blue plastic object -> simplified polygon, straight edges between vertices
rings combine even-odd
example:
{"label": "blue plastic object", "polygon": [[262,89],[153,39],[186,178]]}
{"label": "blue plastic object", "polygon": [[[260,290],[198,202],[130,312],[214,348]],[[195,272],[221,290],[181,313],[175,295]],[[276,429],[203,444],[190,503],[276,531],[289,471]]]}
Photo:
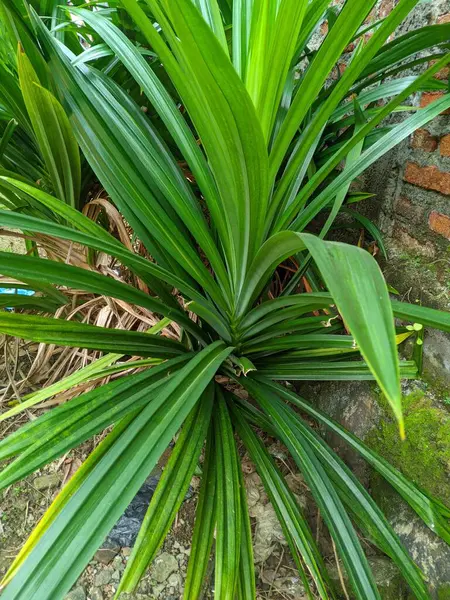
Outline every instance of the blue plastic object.
{"label": "blue plastic object", "polygon": [[[13,294],[30,296],[35,294],[35,291],[30,289],[16,288],[0,288],[0,294]],[[14,309],[11,307],[6,307],[7,312],[8,311],[12,311]]]}

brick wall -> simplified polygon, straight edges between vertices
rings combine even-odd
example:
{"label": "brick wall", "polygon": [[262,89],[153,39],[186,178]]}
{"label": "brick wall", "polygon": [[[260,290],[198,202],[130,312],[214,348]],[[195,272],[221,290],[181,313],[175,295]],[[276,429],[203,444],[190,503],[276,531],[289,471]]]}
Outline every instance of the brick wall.
{"label": "brick wall", "polygon": [[[367,172],[362,182],[365,189],[376,194],[374,201],[362,208],[380,226],[388,248],[389,258],[384,268],[388,281],[411,301],[417,300],[445,309],[450,310],[450,111],[445,111],[384,157]],[[450,0],[433,0],[418,5],[397,34],[401,34],[418,27],[435,23],[450,22]],[[422,107],[427,106],[441,96],[440,92],[425,92],[413,99],[413,104]],[[392,10],[395,0],[381,0],[371,18],[376,18]],[[435,77],[441,80],[448,79],[449,69],[445,67]],[[399,121],[403,117],[394,117]]]}
{"label": "brick wall", "polygon": [[[360,181],[365,190],[375,194],[375,198],[366,202],[361,208],[381,229],[388,253],[388,260],[381,265],[388,282],[398,290],[402,299],[450,311],[450,111],[446,111],[406,140],[375,164]],[[428,329],[424,346],[424,358],[425,372],[430,381],[439,382],[450,390],[450,335]],[[436,23],[450,22],[450,0],[432,0],[417,5],[396,35],[402,34],[419,27]],[[414,105],[423,107],[433,102],[440,96],[439,92],[419,94],[411,101]],[[395,0],[381,0],[371,18],[379,18],[381,13],[391,10]],[[440,80],[448,79],[449,68],[441,70],[436,76]],[[402,116],[395,116],[394,121],[401,121]]]}

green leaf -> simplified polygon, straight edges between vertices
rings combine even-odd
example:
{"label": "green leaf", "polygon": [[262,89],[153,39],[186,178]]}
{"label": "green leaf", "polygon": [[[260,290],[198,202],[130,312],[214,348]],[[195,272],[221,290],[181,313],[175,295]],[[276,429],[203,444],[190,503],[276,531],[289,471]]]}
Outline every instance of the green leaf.
{"label": "green leaf", "polygon": [[[358,523],[383,551],[390,556],[397,565],[417,597],[425,600],[430,598],[423,576],[406,551],[386,518],[364,488],[346,465],[316,432],[303,421],[293,410],[271,396],[271,402],[275,402],[280,409],[284,412],[297,432],[298,439],[305,443],[321,462],[334,485],[338,494],[351,513],[353,513]],[[252,379],[246,387],[254,393],[256,397],[267,396],[267,388],[261,385],[261,381],[255,383]]]}
{"label": "green leaf", "polygon": [[[345,4],[339,15],[336,23],[321,45],[310,66],[303,77],[296,95],[277,136],[270,157],[270,181],[273,181],[291,142],[306,116],[311,106],[316,99],[331,71],[339,59],[343,51],[376,1],[353,0],[351,4]],[[314,139],[322,128],[324,123],[317,130],[312,139]],[[326,119],[326,114],[322,110],[323,115]]]}
{"label": "green leaf", "polygon": [[214,388],[212,382],[204,393],[197,406],[193,408],[184,425],[153,495],[131,555],[116,595],[118,597],[121,592],[133,592],[148,566],[152,562],[168,531],[184,499],[198,462],[210,421],[213,403]]}
{"label": "green leaf", "polygon": [[216,521],[217,503],[216,488],[217,484],[216,463],[213,420],[211,422],[208,433],[205,450],[205,459],[203,465],[203,471],[196,511],[194,528],[183,597],[184,600],[196,600],[201,597],[202,585],[207,572],[211,549],[213,543]]}
{"label": "green leaf", "polygon": [[0,589],[3,590],[16,574],[33,549],[38,545],[42,537],[75,492],[84,482],[95,467],[105,455],[121,435],[133,418],[132,416],[124,419],[114,427],[112,431],[105,437],[91,453],[58,494],[37,525],[17,555],[0,584]]}
{"label": "green leaf", "polygon": [[297,431],[287,411],[275,396],[270,393],[260,394],[256,397],[265,414],[269,415],[278,435],[289,451],[304,477],[320,509],[321,513],[336,544],[337,550],[341,556],[357,600],[380,599],[374,579],[356,533],[345,509],[331,481],[323,467],[305,440],[297,436]]}
{"label": "green leaf", "polygon": [[[72,220],[83,231],[89,231],[88,234],[44,220],[15,213],[11,211],[0,211],[0,217],[3,224],[11,228],[17,228],[27,231],[33,231],[76,242],[118,258],[122,263],[130,268],[160,294],[167,308],[178,313],[178,318],[185,318],[180,310],[179,306],[163,286],[157,286],[158,280],[168,283],[183,292],[188,297],[205,306],[210,310],[214,310],[214,305],[206,300],[204,296],[183,279],[173,273],[130,251],[101,228],[85,217]],[[193,326],[186,319],[184,324],[187,328]],[[42,197],[33,192],[38,199]],[[87,226],[86,221],[90,221],[91,225]],[[62,203],[57,206],[59,212]],[[106,235],[101,235],[97,228]],[[164,305],[160,303],[160,307],[162,310]],[[197,329],[197,335],[201,332]]]}
{"label": "green leaf", "polygon": [[43,25],[35,19],[45,46],[50,55],[54,76],[61,90],[65,105],[70,113],[74,131],[83,152],[97,176],[117,206],[154,258],[164,266],[174,269],[177,273],[196,281],[212,296],[219,305],[224,303],[221,291],[202,261],[183,222],[183,217],[199,226],[204,218],[188,184],[173,156],[143,113],[127,94],[112,80],[84,65],[74,68],[69,59]]}
{"label": "green leaf", "polygon": [[286,231],[274,235],[264,244],[255,259],[246,281],[241,299],[242,311],[254,300],[269,276],[277,265],[287,257],[307,247],[320,270],[327,286],[338,308],[349,328],[366,362],[389,401],[399,423],[400,435],[404,436],[398,362],[393,315],[384,278],[375,260],[366,251],[359,248],[335,242],[324,242],[318,238],[309,234],[292,235]]}
{"label": "green leaf", "polygon": [[[280,212],[274,231],[285,228],[311,195],[339,163],[349,152],[351,148],[367,135],[399,106],[406,98],[419,89],[441,68],[448,62],[450,56],[446,55],[426,71],[388,103],[364,126],[329,159],[311,178],[288,208],[287,210]],[[292,228],[301,229],[328,203],[340,186],[352,180],[375,160],[404,139],[402,130],[407,129],[406,137],[445,109],[440,107],[438,112],[430,111],[428,106],[410,119],[396,127],[363,153],[359,160],[354,163],[343,175],[333,179],[332,183],[318,196],[319,200],[314,199],[293,223]],[[273,204],[280,202],[283,192],[281,186],[277,191],[277,199]],[[372,161],[372,153],[375,149],[377,156]],[[320,203],[320,208],[315,209]],[[311,143],[315,139],[311,137]]]}
{"label": "green leaf", "polygon": [[281,232],[269,238],[260,248],[250,268],[244,284],[242,293],[239,299],[238,316],[242,316],[248,307],[254,302],[266,283],[268,279],[273,273],[276,267],[287,258],[304,249],[305,245],[302,241],[302,236],[294,237],[288,232]]}
{"label": "green leaf", "polygon": [[176,341],[141,332],[117,330],[71,321],[34,316],[0,312],[0,331],[6,334],[43,343],[74,347],[89,348],[109,352],[119,352],[126,354],[156,357],[172,357],[183,353],[187,350],[183,345]]}
{"label": "green leaf", "polygon": [[61,303],[50,297],[32,295],[28,296],[20,294],[0,294],[0,308],[16,308],[44,310],[45,312],[54,313],[57,308],[62,305]]}
{"label": "green leaf", "polygon": [[228,46],[225,34],[222,18],[217,0],[193,0],[193,2],[197,7],[201,13],[204,19],[208,24],[225,51],[228,52]]}
{"label": "green leaf", "polygon": [[411,304],[394,300],[390,300],[395,317],[408,321],[417,322],[430,327],[442,330],[443,331],[450,332],[450,312],[435,309],[418,305]]}
{"label": "green leaf", "polygon": [[215,568],[215,595],[224,600],[234,600],[238,583],[240,559],[242,512],[239,471],[240,466],[229,413],[226,403],[220,388],[216,388],[217,392],[216,409],[214,413],[214,427],[216,444],[216,483],[217,509]]}
{"label": "green leaf", "polygon": [[[93,27],[103,38],[130,72],[142,89],[160,116],[189,165],[200,188],[207,197],[217,196],[217,191],[211,174],[205,159],[187,123],[170,95],[140,52],[114,24],[95,12],[82,9],[70,9],[74,14]],[[207,255],[221,283],[229,294],[229,284],[222,260],[214,243],[198,205],[192,203],[192,197],[188,194],[185,208],[181,206],[180,214]]]}
{"label": "green leaf", "polygon": [[[447,94],[393,128],[379,140],[363,152],[357,160],[336,178],[319,194],[315,197],[291,224],[290,228],[300,231],[304,229],[314,216],[327,205],[330,200],[340,187],[352,181],[379,158],[419,128],[448,108],[450,104],[450,94]],[[338,153],[325,164],[307,184],[291,206],[290,214],[293,214],[295,203],[301,204],[324,178],[330,172],[331,168],[340,158],[341,152],[345,153],[353,145],[377,123],[381,117],[386,116],[392,111],[392,104],[387,111],[388,104],[385,109],[386,113],[382,110],[346,144],[342,148]],[[400,93],[392,103],[397,105],[402,96]],[[284,215],[283,222],[289,221],[288,215]],[[448,60],[448,56],[446,60],[442,60],[442,67]],[[418,78],[413,87],[417,87]],[[433,73],[436,66],[432,67]]]}
{"label": "green leaf", "polygon": [[[302,569],[298,556],[300,554],[314,581],[321,598],[325,599],[329,597],[326,588],[328,578],[325,566],[319,550],[307,522],[286,482],[261,441],[255,434],[242,416],[241,410],[236,407],[236,397],[229,403],[236,429],[257,469],[272,504],[276,512],[285,536],[289,544],[292,554],[298,565]],[[251,387],[251,381],[247,384]]]}
{"label": "green leaf", "polygon": [[[177,321],[196,336],[204,337],[201,331],[180,309],[176,309],[167,306],[160,301],[131,286],[111,278],[89,270],[53,261],[0,252],[0,273],[24,280],[29,280],[38,276],[40,282],[66,286],[116,298],[147,308],[151,311],[165,316]],[[99,243],[100,247],[105,244]]]}
{"label": "green leaf", "polygon": [[450,36],[450,25],[446,23],[422,27],[411,31],[398,37],[383,46],[361,75],[362,78],[391,66],[418,52],[441,43],[447,43]]}
{"label": "green leaf", "polygon": [[168,382],[173,371],[179,370],[190,357],[182,357],[140,373],[116,380],[78,397],[26,424],[0,442],[0,461],[21,454],[16,460],[4,468],[0,475],[0,487],[4,488],[21,479],[102,431],[137,409],[141,408],[153,400],[161,390],[161,386]]}
{"label": "green leaf", "polygon": [[[216,182],[221,201],[217,205],[205,197],[213,221],[220,235],[234,287],[238,293],[242,284],[248,261],[251,261],[263,237],[265,209],[268,195],[267,178],[267,168],[268,160],[260,125],[250,98],[244,86],[219,42],[203,19],[191,0],[175,0],[167,4],[167,12],[170,18],[170,24],[161,22],[156,2],[150,0],[149,4],[157,17],[166,36],[170,35],[172,49],[184,70],[184,75],[172,64],[173,56],[165,48],[158,51],[162,61],[179,92],[200,137]],[[154,29],[148,36],[152,35],[151,43],[156,44]],[[134,0],[126,0],[127,9]]]}
{"label": "green leaf", "polygon": [[17,127],[18,123],[15,119],[11,119],[8,123],[4,131],[0,140],[0,162],[4,154],[6,148],[14,132]]}
{"label": "green leaf", "polygon": [[[366,363],[361,361],[335,362],[304,360],[291,358],[279,359],[274,360],[273,356],[269,361],[257,361],[256,366],[258,371],[272,379],[283,381],[283,380],[332,381],[358,381],[373,380],[376,378]],[[417,375],[417,365],[412,361],[402,361],[400,364],[400,374],[402,378],[409,378],[414,379]]]}
{"label": "green leaf", "polygon": [[294,411],[287,409],[288,413],[297,427],[299,435],[308,441],[311,449],[321,461],[328,475],[333,482],[341,499],[353,515],[358,524],[393,561],[396,565],[413,591],[417,599],[430,600],[430,595],[425,583],[424,576],[415,564],[402,544],[385,516],[378,507],[367,491],[344,463],[311,428],[307,427],[297,416]]}
{"label": "green leaf", "polygon": [[249,328],[260,321],[262,322],[263,318],[269,318],[272,316],[277,319],[277,314],[283,308],[295,306],[298,310],[297,316],[316,309],[329,307],[333,302],[331,295],[327,293],[321,293],[314,292],[298,295],[288,296],[284,296],[264,302],[257,306],[245,315],[240,324],[243,329]]}
{"label": "green leaf", "polygon": [[352,336],[340,335],[329,335],[322,324],[323,333],[315,334],[293,334],[269,340],[265,340],[261,342],[250,341],[242,346],[242,352],[249,354],[256,354],[260,357],[269,354],[281,352],[285,350],[293,349],[297,350],[302,348],[315,349],[354,350],[358,349]]}
{"label": "green leaf", "polygon": [[[260,343],[265,341],[287,333],[323,333],[323,328],[327,326],[327,331],[330,333],[332,327],[334,331],[342,329],[342,324],[336,322],[336,325],[332,325],[333,322],[326,315],[301,318],[291,318],[289,308],[284,311],[278,311],[282,314],[277,315],[279,321],[272,325],[264,326],[263,332],[258,335],[251,334],[250,336],[246,335],[242,336],[242,341],[250,337],[248,342],[253,344]],[[298,310],[293,311],[295,317]],[[276,320],[274,316],[272,320]],[[310,307],[308,311],[312,310]]]}
{"label": "green leaf", "polygon": [[[428,526],[448,543],[450,543],[450,527],[446,519],[450,518],[450,508],[445,507],[441,502],[422,491],[379,455],[358,438],[327,415],[299,396],[288,390],[283,386],[273,382],[259,374],[252,374],[251,378],[258,382],[266,390],[271,390],[281,398],[292,403],[315,420],[340,437],[352,448],[358,452],[379,474],[388,481],[415,511]],[[247,379],[242,382],[247,383]]]}
{"label": "green leaf", "polygon": [[55,193],[59,198],[74,207],[78,204],[81,184],[81,172],[79,150],[68,119],[61,105],[51,93],[41,86],[38,78],[29,60],[21,48],[18,50],[18,67],[20,83],[24,99],[36,137],[51,179]]}
{"label": "green leaf", "polygon": [[342,212],[350,215],[365,228],[377,244],[381,251],[385,259],[387,259],[387,251],[383,241],[382,235],[378,227],[369,219],[360,213],[352,210],[348,208],[344,207],[342,210]]}
{"label": "green leaf", "polygon": [[233,0],[232,33],[232,57],[234,68],[243,81],[245,82],[249,50],[251,29],[252,25],[253,10],[254,0]]}
{"label": "green leaf", "polygon": [[320,242],[319,238],[306,234],[303,239],[321,272],[343,318],[360,349],[362,355],[387,398],[399,423],[400,435],[404,438],[404,429],[401,402],[401,394],[399,376],[399,364],[396,345],[393,315],[388,293],[383,276],[377,264],[368,252],[359,248],[336,242]]}
{"label": "green leaf", "polygon": [[254,63],[250,63],[250,67],[258,68],[262,62],[261,77],[258,86],[252,96],[265,138],[269,142],[270,140],[289,69],[292,62],[299,34],[302,28],[308,4],[307,0],[285,0],[278,5],[275,21],[271,17],[270,12],[264,41],[267,45],[267,51],[263,56],[253,47]]}
{"label": "green leaf", "polygon": [[1,174],[0,181],[2,187],[9,189],[25,200],[31,197],[34,200],[48,208],[52,213],[61,216],[71,225],[84,232],[98,237],[101,239],[117,244],[117,240],[103,228],[87,217],[81,212],[52,196],[38,187],[13,177]]}
{"label": "green leaf", "polygon": [[207,347],[174,376],[157,397],[133,418],[128,423],[106,453],[72,492],[40,537],[39,545],[32,548],[2,593],[2,600],[28,600],[31,594],[37,598],[60,598],[69,590],[106,535],[125,509],[150,473],[156,462],[194,406],[221,364],[231,351],[220,341]]}
{"label": "green leaf", "polygon": [[240,552],[239,575],[237,586],[237,594],[238,600],[256,600],[256,581],[252,540],[252,532],[248,507],[245,484],[242,472],[241,465],[238,465],[241,511],[241,537]]}

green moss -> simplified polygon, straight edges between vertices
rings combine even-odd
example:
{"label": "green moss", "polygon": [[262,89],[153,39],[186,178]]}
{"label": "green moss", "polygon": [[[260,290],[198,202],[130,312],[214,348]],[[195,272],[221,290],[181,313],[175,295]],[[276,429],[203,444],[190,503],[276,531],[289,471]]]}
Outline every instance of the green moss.
{"label": "green moss", "polygon": [[450,600],[450,584],[445,584],[441,586],[440,586],[438,590],[437,596],[438,600]]}
{"label": "green moss", "polygon": [[378,428],[371,433],[367,440],[370,445],[395,466],[406,476],[414,482],[442,500],[446,504],[450,506],[450,418],[447,411],[433,406],[431,400],[425,397],[423,391],[419,390],[404,397],[403,404],[405,420],[406,440],[402,442],[399,437],[397,424],[388,415],[386,403],[383,399],[380,403],[386,410],[386,417]]}

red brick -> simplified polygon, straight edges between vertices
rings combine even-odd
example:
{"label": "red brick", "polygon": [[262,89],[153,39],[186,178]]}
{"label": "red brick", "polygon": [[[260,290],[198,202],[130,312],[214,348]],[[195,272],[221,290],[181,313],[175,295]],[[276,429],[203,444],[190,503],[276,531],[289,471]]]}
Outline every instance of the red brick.
{"label": "red brick", "polygon": [[450,14],[445,14],[438,18],[437,23],[440,24],[449,23],[450,21]]}
{"label": "red brick", "polygon": [[432,211],[429,216],[429,226],[431,230],[440,235],[450,240],[450,217],[436,211]]}
{"label": "red brick", "polygon": [[437,191],[443,194],[450,195],[450,173],[440,171],[436,166],[430,166],[422,167],[415,163],[408,162],[405,169],[404,178],[407,182],[426,189]]}
{"label": "red brick", "polygon": [[427,152],[433,152],[437,149],[438,143],[438,139],[430,134],[428,130],[424,129],[419,129],[414,132],[413,137],[411,141],[411,146],[414,148],[421,149]]}
{"label": "red brick", "polygon": [[450,134],[447,134],[441,138],[440,145],[440,154],[443,156],[450,157]]}
{"label": "red brick", "polygon": [[[442,97],[445,94],[442,92],[426,92],[422,94],[420,102],[420,106],[423,108]],[[444,111],[440,114],[449,115],[450,113],[450,109],[448,109]]]}

